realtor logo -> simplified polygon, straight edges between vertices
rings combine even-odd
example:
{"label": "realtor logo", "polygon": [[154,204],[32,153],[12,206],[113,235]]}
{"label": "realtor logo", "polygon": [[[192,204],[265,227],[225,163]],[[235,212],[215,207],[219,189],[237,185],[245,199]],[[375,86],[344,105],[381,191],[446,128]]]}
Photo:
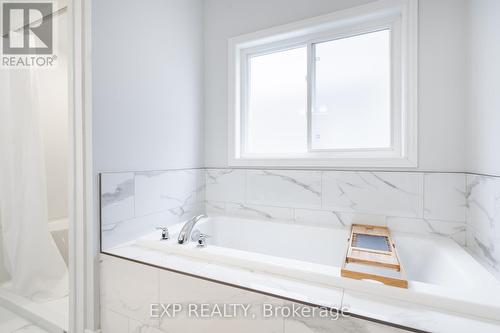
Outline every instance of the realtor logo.
{"label": "realtor logo", "polygon": [[53,28],[51,16],[53,7],[53,3],[27,3],[7,2],[2,5],[3,13],[3,54],[19,55],[20,54],[52,54],[53,50]]}
{"label": "realtor logo", "polygon": [[50,68],[54,67],[57,57],[54,53],[54,49],[53,3],[48,1],[40,2],[27,2],[8,0],[2,1],[2,44],[2,54],[0,68],[26,68],[30,67],[45,68]]}

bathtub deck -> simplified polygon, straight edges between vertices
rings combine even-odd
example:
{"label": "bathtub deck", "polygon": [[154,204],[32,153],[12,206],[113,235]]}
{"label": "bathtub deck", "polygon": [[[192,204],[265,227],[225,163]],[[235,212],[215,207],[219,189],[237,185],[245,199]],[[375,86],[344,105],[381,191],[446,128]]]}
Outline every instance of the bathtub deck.
{"label": "bathtub deck", "polygon": [[[27,322],[35,324],[51,332],[63,333],[68,331],[69,321],[69,309],[68,296],[63,297],[55,300],[45,302],[37,303],[9,291],[4,288],[0,288],[0,306],[22,316]],[[8,332],[0,329],[0,332]]]}
{"label": "bathtub deck", "polygon": [[131,243],[106,251],[110,255],[168,270],[202,278],[214,282],[258,292],[276,297],[314,305],[342,309],[352,314],[414,329],[432,332],[457,333],[449,327],[459,327],[464,328],[464,332],[473,330],[483,333],[500,333],[500,321],[477,316],[465,311],[455,312],[369,293],[362,289],[340,287],[336,288],[329,286],[308,283],[279,276],[196,260],[177,255],[168,254],[161,251],[145,248],[136,244]]}
{"label": "bathtub deck", "polygon": [[5,333],[23,332],[30,333],[50,333],[35,324],[31,322],[9,310],[0,306],[0,332]]}

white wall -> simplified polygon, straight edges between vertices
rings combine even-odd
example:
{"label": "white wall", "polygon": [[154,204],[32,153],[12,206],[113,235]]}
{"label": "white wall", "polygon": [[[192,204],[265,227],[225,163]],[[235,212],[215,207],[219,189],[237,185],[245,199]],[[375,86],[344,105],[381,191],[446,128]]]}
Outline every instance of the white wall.
{"label": "white wall", "polygon": [[93,46],[93,135],[94,163],[95,171],[140,170],[198,167],[203,163],[203,119],[202,22],[202,0],[151,0],[147,1],[117,0],[100,0],[93,2]]}
{"label": "white wall", "polygon": [[467,28],[466,24],[467,0],[420,0],[419,5],[419,112],[419,169],[427,171],[464,171],[465,163],[464,147],[465,143],[466,86],[466,51],[467,43],[464,37]]}
{"label": "white wall", "polygon": [[[146,170],[205,166],[212,167],[223,167],[227,165],[227,39],[234,36],[327,13],[352,6],[367,3],[372,0],[253,0],[205,0],[169,1],[153,0],[144,2],[104,0],[93,3],[94,160],[96,171]],[[465,167],[465,126],[466,92],[465,73],[466,57],[465,46],[467,0],[420,0],[419,100],[419,170],[444,171],[462,171]]]}
{"label": "white wall", "polygon": [[[100,0],[92,2],[92,27],[93,151],[94,175],[102,171],[143,170],[200,167],[203,163],[203,32],[203,0],[151,0],[145,1],[123,0]],[[97,183],[94,189],[95,209],[94,250],[97,255],[99,234],[98,190]],[[95,313],[98,318],[99,307],[95,307]]]}
{"label": "white wall", "polygon": [[500,176],[500,50],[500,0],[470,0],[469,14],[470,18],[470,31],[469,38],[470,44],[469,75],[469,105],[467,121],[468,126],[467,137],[467,171]]}
{"label": "white wall", "polygon": [[[466,63],[464,33],[466,28],[463,23],[467,6],[465,0],[420,0],[419,99],[419,169],[437,171],[463,171],[465,162],[463,152],[464,140],[465,93],[464,68]],[[367,0],[317,0],[313,1],[295,0],[257,0],[253,1],[239,0],[205,0],[205,83],[205,123],[206,127],[205,162],[207,167],[223,167],[227,165],[226,153],[227,141],[226,137],[227,127],[227,38],[323,14],[348,7],[371,2]]]}

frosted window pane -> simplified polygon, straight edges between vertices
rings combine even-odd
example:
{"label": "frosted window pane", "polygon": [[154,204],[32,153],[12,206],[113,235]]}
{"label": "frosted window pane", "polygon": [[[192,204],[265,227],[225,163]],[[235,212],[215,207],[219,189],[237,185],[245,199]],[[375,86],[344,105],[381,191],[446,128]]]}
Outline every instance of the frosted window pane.
{"label": "frosted window pane", "polygon": [[306,113],[307,103],[307,47],[302,47],[253,57],[249,61],[250,67],[249,71],[250,77],[249,102],[246,123],[246,151],[250,153],[294,153],[307,151],[307,117]]}
{"label": "frosted window pane", "polygon": [[391,146],[390,79],[390,36],[389,29],[371,33],[315,44],[316,65],[315,76],[315,91],[314,106],[312,112],[312,149],[387,148]]}

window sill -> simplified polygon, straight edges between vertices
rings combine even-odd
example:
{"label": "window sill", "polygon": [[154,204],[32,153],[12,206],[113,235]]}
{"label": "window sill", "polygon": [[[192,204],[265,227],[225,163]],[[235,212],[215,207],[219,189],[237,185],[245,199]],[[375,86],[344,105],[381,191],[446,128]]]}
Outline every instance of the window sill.
{"label": "window sill", "polygon": [[416,168],[418,165],[416,158],[229,158],[228,163],[229,167],[283,167],[328,168],[370,168],[374,167],[379,168]]}

